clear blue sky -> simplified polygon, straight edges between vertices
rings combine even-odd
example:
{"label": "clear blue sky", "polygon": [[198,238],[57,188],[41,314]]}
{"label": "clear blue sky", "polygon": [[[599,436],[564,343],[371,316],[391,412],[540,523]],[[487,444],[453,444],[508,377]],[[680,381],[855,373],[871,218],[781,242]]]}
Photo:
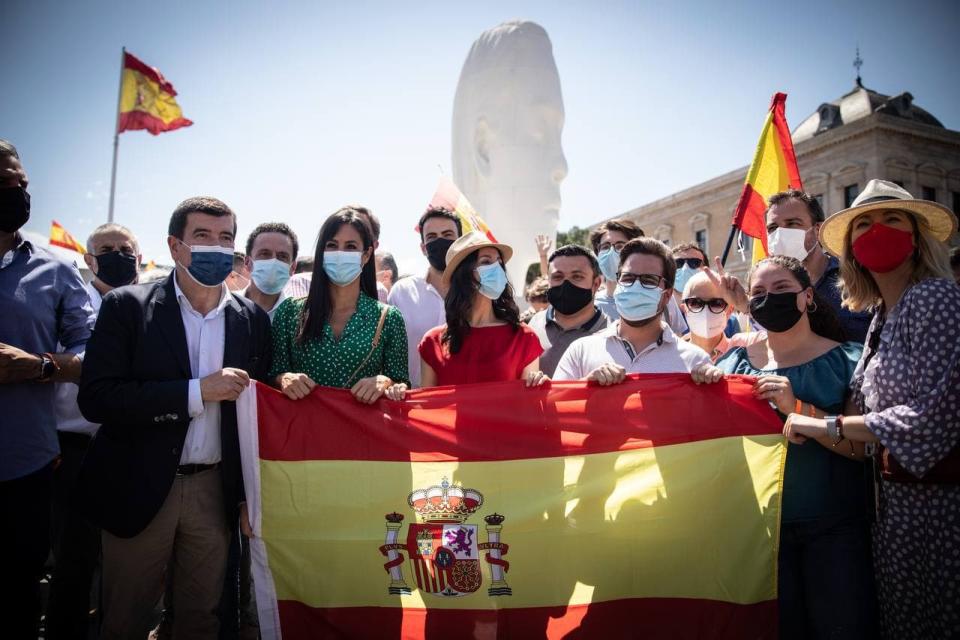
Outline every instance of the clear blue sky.
{"label": "clear blue sky", "polygon": [[31,177],[33,216],[28,228],[46,233],[53,218],[81,239],[105,219],[121,45],[163,72],[178,90],[181,108],[195,126],[156,137],[138,131],[121,135],[116,218],[139,234],[146,258],[169,264],[164,235],[171,210],[184,197],[206,193],[222,198],[239,213],[239,241],[259,222],[279,219],[292,225],[309,253],[323,218],[344,203],[369,205],[383,220],[382,246],[396,254],[404,271],[425,269],[412,228],[434,189],[441,165],[450,173],[450,117],[458,73],[472,42],[482,31],[510,18],[526,18],[543,24],[552,39],[567,111],[563,145],[570,169],[562,188],[561,229],[594,222],[749,163],[772,92],[788,92],[787,117],[793,127],[821,104],[852,88],[854,47],[860,44],[865,85],[885,94],[911,90],[916,101],[952,129],[960,129],[959,2],[743,2],[611,2],[351,3],[329,8],[318,2],[64,2],[9,0],[3,4],[4,37],[0,41],[4,91],[0,101],[0,136],[16,143]]}

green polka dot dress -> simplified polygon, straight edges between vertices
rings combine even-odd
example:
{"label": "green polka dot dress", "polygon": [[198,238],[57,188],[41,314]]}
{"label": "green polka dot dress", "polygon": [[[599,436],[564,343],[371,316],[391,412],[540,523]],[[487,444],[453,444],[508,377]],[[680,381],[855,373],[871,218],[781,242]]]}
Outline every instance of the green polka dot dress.
{"label": "green polka dot dress", "polygon": [[354,372],[370,351],[383,304],[361,293],[358,299],[356,310],[349,320],[339,339],[335,339],[330,323],[325,324],[322,337],[309,339],[305,344],[297,344],[296,337],[299,323],[306,304],[306,298],[288,298],[278,307],[272,326],[273,364],[270,374],[270,380],[285,372],[305,373],[319,385],[340,388],[350,388],[360,379],[383,374],[395,381],[409,384],[407,338],[402,314],[394,306],[388,309],[378,346],[360,371]]}

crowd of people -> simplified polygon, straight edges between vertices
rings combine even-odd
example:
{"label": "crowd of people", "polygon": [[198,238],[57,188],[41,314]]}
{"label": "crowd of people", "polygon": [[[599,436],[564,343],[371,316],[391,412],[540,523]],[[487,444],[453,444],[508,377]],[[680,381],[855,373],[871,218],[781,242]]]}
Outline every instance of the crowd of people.
{"label": "crowd of people", "polygon": [[[627,219],[609,220],[591,234],[589,247],[571,244],[548,251],[549,241],[540,237],[543,278],[524,293],[532,309],[522,313],[505,270],[514,250],[480,232],[465,232],[458,214],[430,207],[416,221],[427,272],[400,278],[395,259],[380,247],[380,222],[366,207],[345,206],[328,217],[320,228],[313,257],[301,256],[298,236],[282,221],[257,225],[237,254],[237,216],[223,201],[208,197],[187,198],[171,214],[167,239],[174,270],[146,284],[137,236],[121,224],[104,224],[90,233],[84,258],[91,280],[18,233],[31,215],[27,176],[14,145],[0,140],[0,398],[5,412],[0,429],[0,547],[6,550],[0,600],[5,638],[37,638],[42,614],[45,638],[88,637],[92,587],[99,570],[99,635],[104,638],[256,638],[248,540],[252,534],[244,500],[234,402],[253,379],[272,386],[296,402],[319,386],[346,389],[361,403],[402,402],[413,388],[513,380],[534,388],[556,381],[582,380],[605,386],[623,383],[630,373],[689,374],[697,384],[718,384],[727,373],[753,376],[753,393],[781,416],[789,445],[784,473],[778,575],[780,634],[786,638],[950,638],[960,634],[960,256],[946,244],[957,228],[956,216],[940,204],[919,200],[894,183],[873,179],[851,207],[826,217],[815,198],[794,189],[771,197],[766,214],[769,253],[741,283],[695,244],[664,245]],[[53,555],[47,610],[41,611],[40,581]]]}

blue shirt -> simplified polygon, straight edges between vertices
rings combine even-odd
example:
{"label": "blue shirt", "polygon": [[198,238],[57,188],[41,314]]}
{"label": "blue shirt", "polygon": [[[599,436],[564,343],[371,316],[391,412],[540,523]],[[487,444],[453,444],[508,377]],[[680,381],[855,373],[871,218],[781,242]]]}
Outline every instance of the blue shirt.
{"label": "blue shirt", "polygon": [[830,256],[826,269],[814,288],[818,295],[828,302],[833,310],[837,315],[840,323],[846,334],[846,339],[863,345],[872,319],[872,314],[861,312],[854,312],[843,307],[841,303],[841,294],[839,286],[840,270],[840,263],[836,257]]}
{"label": "blue shirt", "polygon": [[[0,259],[0,342],[33,353],[56,352],[61,350],[76,353],[83,353],[94,323],[94,313],[83,281],[77,268],[60,260],[43,248],[39,248],[18,236],[18,245]],[[51,383],[25,382],[0,385],[0,404],[4,414],[0,422],[0,481],[15,479],[41,469],[59,453],[54,409],[55,403],[55,385]]]}
{"label": "blue shirt", "polygon": [[[840,516],[864,517],[867,498],[868,467],[864,463],[828,450],[819,443],[811,440],[801,445],[789,444],[784,474],[782,517],[783,523],[815,520]],[[765,370],[756,368],[749,359],[746,348],[738,347],[728,352],[715,364],[726,373],[758,376],[769,374],[787,377],[797,398],[831,414],[842,414],[845,396],[863,349],[863,345],[853,342],[846,342],[808,362],[796,366]],[[850,450],[847,443],[841,443],[841,452]]]}

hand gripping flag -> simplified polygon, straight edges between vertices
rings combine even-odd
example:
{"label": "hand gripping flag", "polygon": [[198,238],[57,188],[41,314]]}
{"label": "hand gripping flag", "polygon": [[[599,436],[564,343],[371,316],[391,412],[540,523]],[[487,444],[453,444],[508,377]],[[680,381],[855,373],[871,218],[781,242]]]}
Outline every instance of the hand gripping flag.
{"label": "hand gripping flag", "polygon": [[[428,207],[444,208],[456,214],[460,218],[463,235],[475,231],[482,231],[493,242],[498,242],[489,227],[454,183],[446,177],[441,177],[436,190],[430,202]],[[420,229],[414,229],[419,233]]]}
{"label": "hand gripping flag", "polygon": [[57,221],[52,221],[50,233],[49,244],[71,250],[81,254],[81,255],[86,253],[85,247],[78,241],[63,227]]}
{"label": "hand gripping flag", "polygon": [[790,133],[785,116],[786,93],[776,93],[773,97],[747,177],[733,216],[733,226],[739,228],[743,234],[750,236],[759,241],[753,243],[752,264],[768,255],[765,214],[768,198],[778,192],[791,188],[803,190]]}
{"label": "hand gripping flag", "polygon": [[776,638],[776,567],[784,445],[780,421],[767,404],[753,399],[750,382],[735,376],[715,385],[696,387],[687,375],[634,376],[613,388],[578,382],[553,383],[549,388],[526,389],[521,381],[415,390],[403,401],[361,405],[345,390],[321,389],[295,402],[272,389],[255,383],[236,402],[245,487],[254,534],[251,548],[263,638],[639,638]]}
{"label": "hand gripping flag", "polygon": [[118,128],[117,133],[130,130],[145,129],[153,135],[192,125],[193,122],[183,117],[181,109],[175,99],[177,93],[171,83],[165,79],[158,69],[148,66],[131,54],[125,52],[121,83]]}

